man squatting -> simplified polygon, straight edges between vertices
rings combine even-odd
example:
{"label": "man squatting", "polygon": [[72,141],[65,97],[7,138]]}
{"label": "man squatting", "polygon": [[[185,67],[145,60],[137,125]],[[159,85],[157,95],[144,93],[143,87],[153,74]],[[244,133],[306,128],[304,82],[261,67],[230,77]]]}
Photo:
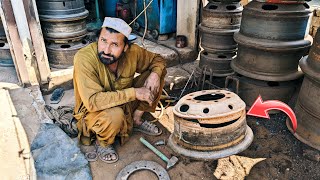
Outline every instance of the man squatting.
{"label": "man squatting", "polygon": [[[155,125],[141,119],[144,112],[154,112],[157,104],[159,100],[164,83],[164,77],[166,73],[166,64],[164,59],[159,55],[148,51],[135,44],[130,44],[129,38],[132,30],[130,26],[122,19],[106,17],[101,28],[98,41],[90,44],[77,52],[74,58],[74,72],[73,77],[74,85],[75,101],[74,116],[77,120],[77,127],[79,131],[78,137],[83,145],[89,145],[94,142],[97,150],[98,156],[101,160],[108,163],[112,163],[118,161],[118,155],[114,149],[113,144],[117,135],[119,135],[121,140],[121,144],[128,140],[129,134],[134,130],[140,131],[149,135],[160,135],[163,131]],[[141,74],[134,78],[136,72]]]}

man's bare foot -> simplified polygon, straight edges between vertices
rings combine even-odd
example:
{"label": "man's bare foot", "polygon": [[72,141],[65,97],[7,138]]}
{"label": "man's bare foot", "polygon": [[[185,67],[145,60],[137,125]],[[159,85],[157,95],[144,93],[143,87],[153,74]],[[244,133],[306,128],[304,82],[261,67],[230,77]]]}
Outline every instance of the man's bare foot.
{"label": "man's bare foot", "polygon": [[160,135],[162,132],[156,125],[147,121],[142,121],[142,118],[141,118],[144,112],[139,110],[136,110],[133,115],[134,124],[135,126],[134,130],[137,131],[139,131],[149,135]]}
{"label": "man's bare foot", "polygon": [[135,110],[133,116],[134,124],[137,126],[139,126],[143,123],[142,118],[141,118],[144,112],[139,110]]}

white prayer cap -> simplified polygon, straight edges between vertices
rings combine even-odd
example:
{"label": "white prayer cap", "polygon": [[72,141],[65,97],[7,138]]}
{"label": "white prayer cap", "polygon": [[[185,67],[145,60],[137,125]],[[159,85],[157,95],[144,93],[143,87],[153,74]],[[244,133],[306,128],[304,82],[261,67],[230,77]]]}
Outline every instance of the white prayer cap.
{"label": "white prayer cap", "polygon": [[132,30],[132,28],[123,20],[119,18],[107,17],[105,17],[104,21],[101,27],[106,27],[111,28],[121,33],[129,39],[130,34]]}

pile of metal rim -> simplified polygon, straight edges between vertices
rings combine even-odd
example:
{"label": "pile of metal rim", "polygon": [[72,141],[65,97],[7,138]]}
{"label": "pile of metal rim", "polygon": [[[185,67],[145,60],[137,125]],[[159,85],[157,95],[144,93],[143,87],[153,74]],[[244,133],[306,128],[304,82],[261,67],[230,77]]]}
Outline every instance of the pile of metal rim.
{"label": "pile of metal rim", "polygon": [[86,46],[89,43],[83,43],[85,37],[87,33],[86,18],[89,13],[85,8],[84,4],[84,0],[37,0],[37,4],[40,21],[41,21],[42,31],[47,44],[47,51],[49,62],[51,67],[58,68],[67,68],[73,65],[73,57],[76,52],[80,49]]}
{"label": "pile of metal rim", "polygon": [[211,1],[203,8],[201,16],[201,23],[199,26],[201,37],[201,46],[204,50],[201,52],[199,68],[198,69],[202,74],[206,68],[206,75],[212,75],[216,77],[225,77],[234,73],[230,66],[231,60],[236,57],[237,44],[233,38],[234,33],[239,31],[242,11],[242,7],[238,0],[222,1]]}
{"label": "pile of metal rim", "polygon": [[202,51],[200,55],[200,59],[199,66],[202,70],[207,72],[210,74],[211,74],[216,77],[225,77],[231,74],[233,74],[233,70],[230,66],[231,61],[236,57],[236,53],[229,53],[221,54],[213,53],[209,53],[205,51]]}
{"label": "pile of metal rim", "polygon": [[[302,79],[301,78],[297,80],[289,81],[278,82],[272,81],[263,81],[250,78],[238,74],[236,75],[227,77],[225,83],[228,88],[233,91],[237,93],[246,104],[246,110],[249,110],[251,105],[255,102],[256,99],[259,95],[265,99],[262,100],[278,100],[287,103],[291,103],[292,95],[297,93],[300,87]],[[278,113],[281,111],[272,110],[267,113],[272,114]]]}
{"label": "pile of metal rim", "polygon": [[174,108],[174,131],[169,140],[169,146],[176,152],[185,156],[197,159],[217,159],[238,153],[246,149],[251,143],[253,139],[253,135],[252,131],[246,122],[246,115],[245,104],[235,93],[223,90],[204,90],[189,94],[180,99]]}
{"label": "pile of metal rim", "polygon": [[320,151],[320,87],[320,32],[319,27],[315,37],[314,43],[308,56],[303,58],[300,62],[300,66],[305,75],[301,88],[299,93],[298,100],[295,107],[295,112],[297,119],[298,124],[297,128],[296,133],[293,133],[291,125],[289,120],[287,120],[287,125],[289,129],[294,135],[298,139],[304,143]]}
{"label": "pile of metal rim", "polygon": [[7,67],[13,67],[14,65],[11,54],[9,45],[7,41],[6,36],[3,25],[1,19],[0,20],[0,66]]}
{"label": "pile of metal rim", "polygon": [[50,59],[50,63],[51,67],[52,67],[60,69],[66,68],[73,65],[70,63],[70,59],[72,64],[73,60],[74,56],[78,50],[84,47],[89,44],[89,43],[90,42],[85,39],[81,40],[83,41],[79,41],[61,44],[53,43],[47,43],[46,45],[47,49],[48,59]]}
{"label": "pile of metal rim", "polygon": [[[311,12],[308,5],[300,1],[282,5],[283,1],[271,3],[252,1],[244,7],[239,33],[235,33],[234,38],[238,45],[237,57],[231,63],[232,69],[237,73],[245,77],[238,77],[240,85],[239,88],[240,97],[243,98],[247,105],[251,106],[258,93],[261,94],[264,100],[275,99],[288,103],[294,93],[293,89],[299,89],[299,80],[303,75],[298,66],[300,59],[306,55],[311,45],[310,39],[312,39],[307,33],[307,26],[309,17]],[[267,93],[265,88],[272,90],[273,93]],[[268,84],[277,85],[276,87],[269,86]],[[245,89],[249,86],[251,90]]]}

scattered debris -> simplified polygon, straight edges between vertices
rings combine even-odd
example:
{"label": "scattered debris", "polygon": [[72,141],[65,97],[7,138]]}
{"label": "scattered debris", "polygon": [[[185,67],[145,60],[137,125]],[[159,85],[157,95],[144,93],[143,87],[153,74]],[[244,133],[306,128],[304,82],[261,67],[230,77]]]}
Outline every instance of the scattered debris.
{"label": "scattered debris", "polygon": [[69,137],[73,138],[77,137],[78,133],[78,130],[76,125],[77,121],[73,116],[73,111],[74,107],[70,106],[60,106],[56,109],[46,104],[44,109],[49,118],[53,120],[53,122],[61,128]]}
{"label": "scattered debris", "polygon": [[266,159],[267,158],[260,158],[254,159],[246,157],[238,156],[234,155],[229,157],[223,158],[218,160],[218,164],[216,169],[214,173],[214,176],[218,179],[245,179],[245,176],[247,176],[254,165]]}
{"label": "scattered debris", "polygon": [[320,162],[320,155],[319,151],[309,150],[308,149],[303,151],[303,156],[308,159],[313,161]]}

